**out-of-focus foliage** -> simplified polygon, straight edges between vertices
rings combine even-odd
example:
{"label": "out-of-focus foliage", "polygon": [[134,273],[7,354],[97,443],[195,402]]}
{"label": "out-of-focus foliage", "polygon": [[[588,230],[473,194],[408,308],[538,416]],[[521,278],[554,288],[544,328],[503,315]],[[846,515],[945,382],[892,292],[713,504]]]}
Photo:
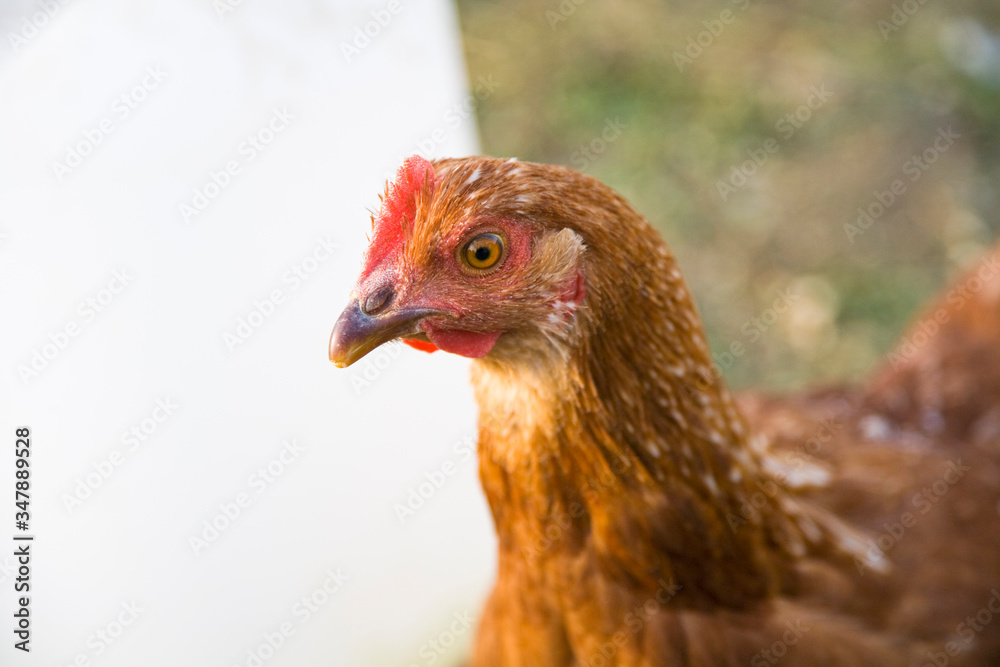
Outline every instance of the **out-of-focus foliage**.
{"label": "out-of-focus foliage", "polygon": [[[708,3],[641,0],[458,0],[471,82],[490,75],[498,86],[477,108],[484,153],[571,166],[596,176],[628,197],[661,231],[673,249],[700,306],[719,365],[735,386],[787,387],[805,382],[855,379],[871,371],[922,304],[988,247],[1000,229],[1000,3],[929,0],[824,3],[729,0]],[[901,195],[865,229],[856,226],[860,207],[878,212],[878,196],[887,201],[895,180]],[[783,314],[770,310],[781,293],[794,302]],[[743,353],[728,360],[723,355],[735,342]],[[734,169],[752,172],[742,186]],[[926,151],[933,164],[911,162]],[[721,196],[719,182],[735,187]]]}

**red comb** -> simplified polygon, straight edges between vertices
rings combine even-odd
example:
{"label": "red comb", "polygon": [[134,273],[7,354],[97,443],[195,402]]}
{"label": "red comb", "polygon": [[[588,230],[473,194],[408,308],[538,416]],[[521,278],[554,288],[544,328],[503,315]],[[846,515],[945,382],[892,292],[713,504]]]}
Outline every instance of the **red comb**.
{"label": "red comb", "polygon": [[426,185],[430,191],[433,187],[433,167],[431,163],[417,154],[406,159],[398,170],[394,182],[387,186],[379,214],[373,221],[374,232],[366,257],[364,273],[367,273],[380,263],[384,257],[403,241],[404,226],[412,224],[416,209],[416,196]]}

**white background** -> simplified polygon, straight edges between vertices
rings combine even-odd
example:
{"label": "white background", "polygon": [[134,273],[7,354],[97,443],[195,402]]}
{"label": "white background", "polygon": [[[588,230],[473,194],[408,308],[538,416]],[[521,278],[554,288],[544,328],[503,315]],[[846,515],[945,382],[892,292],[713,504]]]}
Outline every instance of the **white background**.
{"label": "white background", "polygon": [[[327,340],[358,270],[370,218],[387,175],[421,144],[427,157],[477,152],[454,7],[445,2],[404,3],[350,60],[342,51],[388,2],[246,0],[221,17],[210,0],[49,2],[50,18],[37,18],[45,3],[17,0],[0,8],[0,494],[0,665],[253,665],[255,651],[265,665],[456,665],[473,637],[454,617],[479,613],[496,565],[492,527],[468,449],[476,418],[464,359],[398,348],[342,371],[327,362]],[[32,641],[29,655],[14,650],[14,429],[31,426]],[[455,470],[404,523],[394,507],[449,461]],[[224,338],[276,289],[281,301],[238,346]],[[295,630],[274,652],[258,648],[285,623]],[[190,538],[204,536],[206,520],[225,527],[196,554]],[[205,188],[230,160],[240,167],[224,188]],[[215,196],[186,222],[180,205],[193,205],[196,190]],[[293,117],[280,132],[264,133],[276,110]],[[220,515],[243,492],[250,501],[233,520]],[[334,594],[321,592],[329,571],[348,577]],[[324,601],[306,620],[297,605],[304,596]],[[68,173],[55,166],[77,149],[84,154]],[[249,135],[272,140],[250,158]],[[256,471],[269,465],[280,472],[264,485]],[[302,451],[276,464],[286,441]],[[103,119],[112,131],[86,146]],[[338,246],[331,256],[318,249],[319,239]],[[177,406],[169,416],[155,407],[167,399]],[[141,608],[134,621],[122,605]],[[145,429],[142,442],[124,434]],[[122,94],[135,106],[124,115]]]}

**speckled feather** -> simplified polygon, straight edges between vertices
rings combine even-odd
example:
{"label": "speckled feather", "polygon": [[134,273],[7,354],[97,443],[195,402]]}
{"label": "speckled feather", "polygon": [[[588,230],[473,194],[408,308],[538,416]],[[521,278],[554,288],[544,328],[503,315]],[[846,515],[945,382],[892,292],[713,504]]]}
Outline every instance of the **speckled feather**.
{"label": "speckled feather", "polygon": [[[765,665],[779,660],[798,665],[920,665],[946,646],[965,617],[986,605],[1000,578],[1000,275],[980,290],[915,354],[880,371],[870,386],[779,398],[747,395],[734,400],[713,368],[699,317],[674,259],[660,237],[624,199],[596,180],[564,168],[489,158],[435,160],[432,179],[410,194],[413,215],[391,260],[405,290],[428,297],[462,238],[488,220],[506,220],[531,235],[520,270],[498,273],[432,294],[456,308],[463,328],[478,331],[504,330],[489,354],[473,363],[472,380],[480,411],[480,478],[491,507],[499,541],[499,572],[478,631],[473,665]],[[996,664],[1000,657],[1000,615],[949,659],[952,665]],[[961,461],[960,476],[924,515],[913,498]],[[877,549],[878,539],[908,510],[917,518],[888,549]],[[577,271],[585,282],[585,297],[577,304],[560,298]],[[489,308],[476,307],[479,291],[490,292]]]}

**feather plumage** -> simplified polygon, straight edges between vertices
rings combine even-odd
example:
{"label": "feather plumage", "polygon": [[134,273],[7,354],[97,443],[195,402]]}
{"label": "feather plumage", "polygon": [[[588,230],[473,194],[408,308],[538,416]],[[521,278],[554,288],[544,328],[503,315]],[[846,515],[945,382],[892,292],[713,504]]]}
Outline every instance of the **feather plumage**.
{"label": "feather plumage", "polygon": [[[441,330],[496,336],[471,371],[479,413],[480,478],[492,511],[500,546],[497,582],[483,615],[473,658],[474,665],[766,665],[781,659],[804,665],[931,665],[940,653],[952,664],[987,664],[1000,658],[1000,593],[996,597],[996,621],[968,635],[967,616],[987,607],[1000,581],[1000,274],[977,267],[962,292],[950,292],[928,310],[938,329],[923,344],[901,352],[867,386],[819,391],[791,397],[732,396],[713,367],[699,316],[672,254],[659,236],[625,200],[598,181],[565,168],[489,158],[435,160],[426,187],[412,189],[412,221],[395,249],[379,254],[390,269],[367,265],[353,293],[359,301],[390,276],[397,305],[419,310],[406,337],[433,342]],[[498,270],[482,276],[452,267],[464,239],[487,228],[509,240],[509,256]],[[351,326],[337,322],[330,356],[345,359],[354,342]]]}

